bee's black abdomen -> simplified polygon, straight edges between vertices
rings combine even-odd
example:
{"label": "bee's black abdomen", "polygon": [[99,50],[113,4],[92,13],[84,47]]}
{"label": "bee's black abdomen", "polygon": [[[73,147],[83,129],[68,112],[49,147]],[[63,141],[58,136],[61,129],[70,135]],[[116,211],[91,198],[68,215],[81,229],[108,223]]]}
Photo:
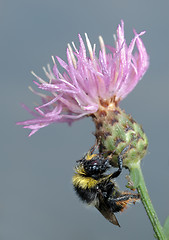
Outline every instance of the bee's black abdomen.
{"label": "bee's black abdomen", "polygon": [[74,189],[77,194],[82,201],[88,203],[86,204],[90,204],[96,199],[97,195],[97,192],[95,188],[88,189],[90,188],[84,189],[80,187],[74,186]]}

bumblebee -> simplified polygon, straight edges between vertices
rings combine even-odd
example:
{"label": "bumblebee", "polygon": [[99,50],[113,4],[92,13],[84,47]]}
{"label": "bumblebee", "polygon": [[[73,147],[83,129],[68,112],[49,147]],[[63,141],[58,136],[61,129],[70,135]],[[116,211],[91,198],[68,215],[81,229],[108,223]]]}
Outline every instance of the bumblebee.
{"label": "bumblebee", "polygon": [[82,201],[97,208],[100,212],[107,220],[115,225],[120,226],[116,217],[114,213],[118,212],[122,212],[127,206],[127,204],[134,203],[139,199],[139,194],[133,194],[129,192],[123,192],[119,190],[116,184],[112,179],[115,178],[121,173],[121,169],[111,174],[106,174],[106,172],[111,166],[109,163],[109,157],[105,158],[101,153],[93,153],[96,147],[94,146],[82,159],[77,161],[78,163],[75,169],[75,173],[72,180],[75,191],[79,197]]}

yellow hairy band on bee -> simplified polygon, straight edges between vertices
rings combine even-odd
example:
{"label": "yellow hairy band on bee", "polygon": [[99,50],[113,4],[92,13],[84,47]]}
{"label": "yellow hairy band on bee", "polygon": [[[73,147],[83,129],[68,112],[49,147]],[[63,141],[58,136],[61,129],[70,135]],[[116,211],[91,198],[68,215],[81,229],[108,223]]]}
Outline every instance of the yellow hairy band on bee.
{"label": "yellow hairy band on bee", "polygon": [[109,175],[103,176],[102,178],[98,179],[97,180],[92,177],[90,177],[86,176],[86,173],[82,165],[79,166],[75,168],[76,173],[74,175],[72,179],[73,185],[76,187],[82,187],[80,188],[85,189],[89,188],[90,189],[94,187],[98,184],[107,179],[111,176],[111,174]]}
{"label": "yellow hairy band on bee", "polygon": [[76,187],[81,187],[83,189],[89,188],[90,189],[94,187],[98,184],[98,181],[91,177],[87,177],[79,174],[77,173],[75,174],[74,175],[72,179],[73,185]]}

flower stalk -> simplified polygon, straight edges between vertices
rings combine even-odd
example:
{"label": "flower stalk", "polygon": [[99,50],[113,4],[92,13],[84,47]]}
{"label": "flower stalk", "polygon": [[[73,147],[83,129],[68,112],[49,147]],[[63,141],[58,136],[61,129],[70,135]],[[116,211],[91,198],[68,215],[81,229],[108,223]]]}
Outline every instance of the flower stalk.
{"label": "flower stalk", "polygon": [[167,239],[163,231],[163,229],[161,225],[157,215],[155,211],[148,193],[147,189],[142,172],[140,165],[140,163],[136,163],[138,164],[131,164],[130,169],[129,167],[130,173],[130,177],[133,183],[134,187],[136,187],[137,190],[140,195],[142,203],[149,218],[151,223],[157,239],[162,240],[167,240]]}

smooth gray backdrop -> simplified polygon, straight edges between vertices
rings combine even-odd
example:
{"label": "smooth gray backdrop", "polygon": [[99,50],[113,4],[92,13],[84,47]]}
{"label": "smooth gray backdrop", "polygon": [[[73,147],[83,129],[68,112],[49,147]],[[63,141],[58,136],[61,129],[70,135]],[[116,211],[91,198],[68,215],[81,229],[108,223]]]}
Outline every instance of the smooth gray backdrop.
{"label": "smooth gray backdrop", "polygon": [[[94,126],[91,119],[85,119],[75,123],[70,127],[65,124],[54,124],[41,130],[30,138],[26,137],[29,132],[14,124],[18,121],[25,120],[32,117],[25,110],[20,107],[20,103],[24,103],[31,107],[40,100],[26,88],[33,85],[34,77],[30,74],[31,70],[44,78],[42,67],[48,63],[52,64],[51,55],[57,55],[66,60],[66,43],[73,41],[78,45],[78,33],[83,34],[87,32],[92,43],[98,43],[98,36],[102,35],[106,44],[113,44],[113,35],[122,18],[125,23],[125,32],[128,44],[133,36],[132,28],[135,28],[138,32],[146,29],[147,33],[142,37],[150,57],[150,67],[143,79],[132,93],[121,103],[121,107],[133,116],[142,125],[149,138],[149,147],[148,154],[143,161],[142,167],[149,192],[162,224],[169,213],[169,13],[169,1],[148,0],[104,0],[71,0],[50,0],[46,1],[34,0],[0,0],[0,63],[1,91],[0,95],[1,115],[0,134],[1,138],[0,183],[0,239],[5,240],[83,240],[87,239],[91,240],[128,239],[154,239],[152,229],[141,203],[131,206],[123,213],[117,215],[121,228],[116,227],[108,222],[94,209],[84,206],[75,195],[72,188],[71,181],[75,161],[82,157],[94,142]],[[125,189],[125,175],[128,171],[124,171],[123,175],[119,177],[118,182],[121,188]]]}

